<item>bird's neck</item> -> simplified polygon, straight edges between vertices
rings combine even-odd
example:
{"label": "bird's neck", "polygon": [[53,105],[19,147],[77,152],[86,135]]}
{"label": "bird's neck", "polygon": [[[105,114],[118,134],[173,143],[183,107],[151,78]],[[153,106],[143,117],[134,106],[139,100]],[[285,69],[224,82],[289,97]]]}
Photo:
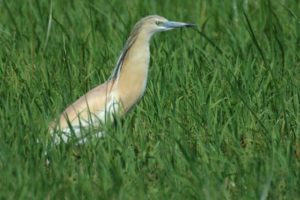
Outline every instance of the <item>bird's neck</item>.
{"label": "bird's neck", "polygon": [[115,86],[119,94],[121,100],[126,111],[130,109],[141,97],[144,93],[147,82],[148,69],[149,65],[150,55],[150,49],[149,44],[150,38],[139,35],[131,46],[128,50],[123,61],[122,66],[118,75],[116,78],[116,84]]}

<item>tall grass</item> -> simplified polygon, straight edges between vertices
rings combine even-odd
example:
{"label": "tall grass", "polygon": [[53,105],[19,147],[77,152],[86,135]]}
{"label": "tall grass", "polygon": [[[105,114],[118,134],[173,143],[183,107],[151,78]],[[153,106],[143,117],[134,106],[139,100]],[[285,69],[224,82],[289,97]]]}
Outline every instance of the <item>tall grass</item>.
{"label": "tall grass", "polygon": [[[1,0],[0,5],[0,199],[237,199],[300,199],[300,193],[300,5],[297,1],[229,1],[206,0],[198,1],[142,1],[134,0],[126,2],[118,0],[107,1],[99,0],[80,1],[44,0],[15,1]],[[123,120],[110,130],[107,137],[79,146],[71,143],[51,146],[47,126],[64,108],[90,89],[106,80],[109,76],[125,41],[134,23],[142,17],[151,14],[158,14],[173,20],[191,22],[199,25],[198,31],[189,29],[172,31],[156,35],[151,44],[151,64],[146,94],[139,103]],[[50,165],[45,165],[44,151],[48,151]]]}

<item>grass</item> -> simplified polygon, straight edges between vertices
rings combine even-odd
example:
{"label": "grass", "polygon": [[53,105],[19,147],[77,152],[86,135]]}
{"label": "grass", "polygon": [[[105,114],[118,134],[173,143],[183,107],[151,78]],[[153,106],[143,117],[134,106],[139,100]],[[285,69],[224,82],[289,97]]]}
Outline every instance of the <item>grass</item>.
{"label": "grass", "polygon": [[[126,2],[118,0],[60,1],[15,1],[1,0],[0,5],[0,153],[0,199],[300,199],[300,193],[300,7],[298,1],[219,1],[215,0],[191,1],[142,1],[134,0]],[[112,127],[108,136],[81,146],[70,143],[51,147],[47,126],[65,107],[87,91],[105,80],[110,74],[125,41],[134,23],[142,17],[154,13],[174,20],[198,23],[200,32],[189,29],[172,31],[156,35],[151,44],[151,63],[148,83],[145,95],[138,105],[116,127]],[[45,166],[45,150],[49,152],[50,166]]]}

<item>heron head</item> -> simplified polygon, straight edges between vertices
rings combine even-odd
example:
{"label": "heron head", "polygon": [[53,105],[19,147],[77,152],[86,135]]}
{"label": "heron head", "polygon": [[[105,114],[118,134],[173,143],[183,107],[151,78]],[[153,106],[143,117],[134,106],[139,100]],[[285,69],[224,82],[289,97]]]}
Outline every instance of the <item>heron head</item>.
{"label": "heron head", "polygon": [[170,21],[163,17],[155,15],[150,15],[152,16],[148,16],[140,20],[137,25],[140,25],[140,29],[141,28],[151,34],[151,35],[157,32],[159,32],[171,30],[177,28],[188,27],[192,27],[196,26],[195,24],[187,23],[182,22]]}

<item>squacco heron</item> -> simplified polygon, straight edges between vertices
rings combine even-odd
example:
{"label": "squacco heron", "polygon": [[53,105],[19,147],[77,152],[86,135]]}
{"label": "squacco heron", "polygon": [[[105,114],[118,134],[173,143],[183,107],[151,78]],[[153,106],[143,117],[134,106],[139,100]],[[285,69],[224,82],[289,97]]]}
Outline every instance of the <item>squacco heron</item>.
{"label": "squacco heron", "polygon": [[[119,57],[114,70],[109,80],[91,90],[65,109],[58,121],[53,122],[49,128],[53,134],[57,129],[62,134],[58,135],[55,135],[55,143],[63,142],[67,142],[73,134],[83,142],[85,141],[81,134],[81,130],[92,125],[100,125],[109,121],[113,121],[115,115],[121,116],[127,113],[138,101],[142,97],[146,87],[150,56],[150,47],[149,43],[153,35],[158,32],[171,30],[175,28],[188,27],[194,26],[194,24],[179,22],[169,21],[165,18],[157,15],[154,15],[143,18],[137,22],[132,31]],[[100,132],[95,135],[101,137],[104,132]]]}

